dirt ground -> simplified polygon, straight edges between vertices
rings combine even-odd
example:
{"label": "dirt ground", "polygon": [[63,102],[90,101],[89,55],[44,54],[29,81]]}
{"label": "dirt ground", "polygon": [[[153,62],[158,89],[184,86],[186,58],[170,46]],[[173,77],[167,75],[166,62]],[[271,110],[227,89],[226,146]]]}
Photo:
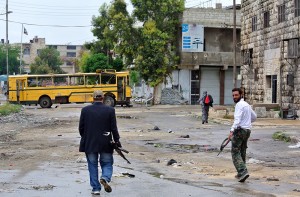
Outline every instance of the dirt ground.
{"label": "dirt ground", "polygon": [[[230,151],[230,145],[217,157],[220,144],[226,136],[230,127],[231,121],[210,118],[208,124],[202,125],[199,118],[200,109],[194,106],[165,106],[144,107],[138,106],[131,108],[116,107],[117,119],[122,145],[131,152],[126,155],[133,165],[129,165],[116,155],[116,166],[129,169],[135,172],[144,172],[160,179],[163,178],[177,183],[190,185],[200,188],[207,188],[234,196],[300,196],[300,149],[290,149],[286,143],[272,140],[271,136],[274,131],[282,130],[289,131],[293,134],[299,135],[299,126],[291,124],[268,122],[264,124],[259,120],[255,125],[249,141],[248,160],[248,167],[251,175],[247,181],[247,186],[239,184],[233,177],[236,173],[231,160]],[[85,105],[56,105],[49,109],[43,109],[33,106],[25,106],[21,113],[0,118],[1,127],[0,134],[0,172],[17,171],[14,176],[20,177],[25,176],[46,163],[54,163],[63,166],[71,163],[75,163],[84,158],[83,154],[78,152],[79,135],[78,130],[78,122],[81,108]],[[1,180],[0,185],[0,195],[5,193],[11,183],[7,180]],[[177,163],[167,165],[172,158]],[[153,130],[156,125],[160,130]]]}

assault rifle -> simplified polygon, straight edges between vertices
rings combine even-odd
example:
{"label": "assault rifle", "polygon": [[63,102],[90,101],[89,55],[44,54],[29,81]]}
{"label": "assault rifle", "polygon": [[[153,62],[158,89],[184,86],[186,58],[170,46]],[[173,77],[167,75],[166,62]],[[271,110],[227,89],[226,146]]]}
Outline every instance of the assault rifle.
{"label": "assault rifle", "polygon": [[128,154],[130,152],[126,150],[121,147],[117,146],[117,144],[113,141],[112,140],[111,145],[112,145],[114,149],[118,154],[119,155],[125,160],[126,160],[128,164],[131,164],[129,160],[127,159],[123,153],[124,152]]}
{"label": "assault rifle", "polygon": [[219,155],[231,140],[233,133],[231,132],[229,136],[223,140],[223,141],[220,147],[220,150],[217,156]]}

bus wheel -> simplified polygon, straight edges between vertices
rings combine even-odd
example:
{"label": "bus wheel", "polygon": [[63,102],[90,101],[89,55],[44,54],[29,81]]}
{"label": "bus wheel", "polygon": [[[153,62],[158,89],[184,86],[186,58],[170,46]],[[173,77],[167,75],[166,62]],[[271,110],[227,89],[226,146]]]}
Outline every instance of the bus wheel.
{"label": "bus wheel", "polygon": [[109,106],[114,107],[115,106],[115,102],[113,98],[110,96],[105,96],[104,100],[104,104]]}
{"label": "bus wheel", "polygon": [[52,105],[51,99],[49,97],[45,96],[41,98],[40,97],[39,105],[43,108],[50,108]]}

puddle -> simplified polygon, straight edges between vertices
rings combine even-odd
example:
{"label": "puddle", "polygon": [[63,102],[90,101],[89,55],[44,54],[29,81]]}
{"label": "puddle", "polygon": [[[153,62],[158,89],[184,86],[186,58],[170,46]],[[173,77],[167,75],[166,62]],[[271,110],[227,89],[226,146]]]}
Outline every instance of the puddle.
{"label": "puddle", "polygon": [[181,152],[188,152],[192,153],[201,152],[218,152],[219,150],[219,148],[214,147],[210,145],[200,145],[194,144],[196,145],[186,144],[172,144],[174,143],[168,144],[157,143],[151,142],[147,142],[146,145],[151,145],[155,147],[159,148],[163,147],[175,150]]}
{"label": "puddle", "polygon": [[116,117],[120,119],[136,119],[138,118],[133,116],[127,115],[117,115]]}

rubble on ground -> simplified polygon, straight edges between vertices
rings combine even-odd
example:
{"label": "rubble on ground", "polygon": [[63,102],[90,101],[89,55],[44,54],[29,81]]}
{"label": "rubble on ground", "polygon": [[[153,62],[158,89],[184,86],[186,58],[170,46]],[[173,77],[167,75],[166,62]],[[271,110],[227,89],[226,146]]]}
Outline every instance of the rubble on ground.
{"label": "rubble on ground", "polygon": [[188,104],[188,100],[184,99],[184,98],[181,93],[177,90],[169,88],[166,88],[162,90],[161,103],[162,104],[178,105],[179,104]]}

